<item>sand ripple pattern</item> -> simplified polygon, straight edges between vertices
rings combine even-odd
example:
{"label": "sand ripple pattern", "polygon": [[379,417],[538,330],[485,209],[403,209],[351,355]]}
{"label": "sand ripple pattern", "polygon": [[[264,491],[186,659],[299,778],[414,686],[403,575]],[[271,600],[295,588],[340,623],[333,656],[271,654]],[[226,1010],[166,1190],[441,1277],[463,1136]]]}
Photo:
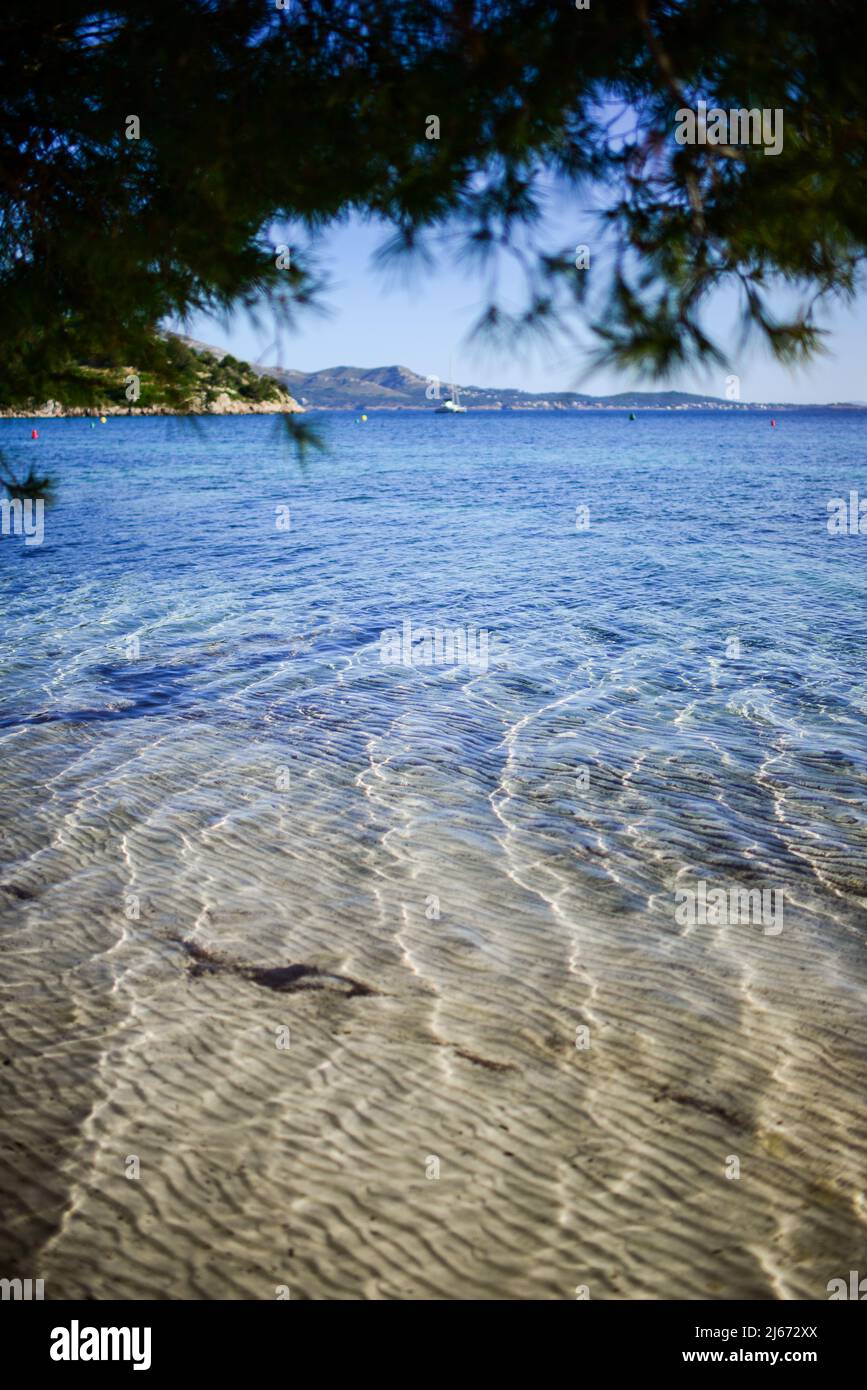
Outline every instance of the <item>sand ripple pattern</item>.
{"label": "sand ripple pattern", "polygon": [[[821,512],[856,444],[851,421],[789,424],[786,454],[747,418],[648,420],[624,442],[625,420],[466,419],[458,448],[441,420],[335,421],[330,464],[297,476],[259,420],[214,420],[192,435],[177,421],[112,421],[114,453],[98,460],[74,422],[46,422],[45,434],[66,474],[42,554],[0,546],[8,619],[0,691],[3,808],[0,1273],[45,1278],[48,1298],[147,1299],[318,1299],[570,1299],[585,1285],[593,1298],[824,1299],[827,1280],[865,1265],[866,862],[865,653],[855,633],[867,586],[861,552],[829,547]],[[490,668],[385,668],[378,634],[405,618],[492,631]],[[673,893],[697,881],[784,891],[785,930],[679,925]],[[722,494],[716,529],[705,528],[709,475]],[[290,533],[275,531],[274,506],[291,502]],[[574,532],[577,503],[591,504],[591,531]]]}

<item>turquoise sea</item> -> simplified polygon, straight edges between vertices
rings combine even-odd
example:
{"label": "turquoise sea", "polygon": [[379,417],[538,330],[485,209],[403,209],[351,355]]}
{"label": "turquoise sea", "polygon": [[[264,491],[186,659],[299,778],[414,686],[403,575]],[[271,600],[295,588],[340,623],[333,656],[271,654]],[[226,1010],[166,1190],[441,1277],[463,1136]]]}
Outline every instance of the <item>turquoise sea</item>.
{"label": "turquoise sea", "polygon": [[[46,1297],[199,1298],[423,1298],[708,1298],[825,1298],[827,1281],[863,1264],[867,965],[867,534],[829,535],[828,502],[867,490],[863,411],[770,412],[594,412],[321,414],[329,449],[300,466],[271,418],[53,420],[0,422],[0,448],[19,472],[32,461],[59,480],[40,544],[0,539],[4,615],[0,685],[2,1047],[0,1201],[10,1217],[0,1241],[2,1271],[46,1279]],[[755,922],[677,920],[675,893],[699,885],[778,892],[785,909],[778,934]],[[383,662],[383,634],[411,631],[417,644],[411,661]],[[484,660],[461,660],[461,634],[482,651]]]}

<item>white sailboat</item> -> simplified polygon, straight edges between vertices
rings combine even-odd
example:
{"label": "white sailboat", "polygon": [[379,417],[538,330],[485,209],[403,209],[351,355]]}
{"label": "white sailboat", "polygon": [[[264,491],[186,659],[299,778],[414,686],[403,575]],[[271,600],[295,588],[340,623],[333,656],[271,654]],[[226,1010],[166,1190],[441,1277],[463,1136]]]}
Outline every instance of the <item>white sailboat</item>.
{"label": "white sailboat", "polygon": [[[453,380],[450,387],[451,397],[445,400],[441,405],[437,407],[435,413],[444,413],[448,414],[467,413],[467,407],[460,405],[459,392]],[[453,378],[451,359],[450,360],[450,374]]]}

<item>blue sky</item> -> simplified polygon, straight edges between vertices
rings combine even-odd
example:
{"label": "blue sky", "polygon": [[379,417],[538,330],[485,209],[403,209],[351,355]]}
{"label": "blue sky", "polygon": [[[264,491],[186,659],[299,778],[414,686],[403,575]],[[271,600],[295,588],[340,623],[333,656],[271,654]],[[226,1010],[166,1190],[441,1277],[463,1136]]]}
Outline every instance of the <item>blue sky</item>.
{"label": "blue sky", "polygon": [[[317,254],[331,284],[323,299],[331,312],[326,316],[305,312],[292,335],[284,335],[281,348],[274,346],[274,329],[266,324],[258,329],[241,313],[225,324],[197,315],[185,329],[193,336],[228,349],[243,359],[309,371],[340,365],[371,367],[398,364],[448,381],[451,358],[458,383],[488,386],[521,386],[538,391],[580,389],[602,394],[651,384],[610,372],[588,375],[588,358],[572,349],[531,347],[527,344],[501,351],[466,339],[486,300],[482,280],[448,256],[407,283],[373,265],[373,255],[389,234],[387,229],[354,219],[323,234],[316,244]],[[828,355],[797,371],[777,365],[761,347],[739,352],[735,294],[722,293],[708,310],[707,324],[733,358],[731,368],[740,378],[742,400],[810,402],[867,401],[867,291],[851,305],[833,307],[819,319],[829,330]],[[587,213],[561,196],[546,221],[546,234],[557,248],[584,242],[593,247],[593,232]],[[683,373],[665,385],[724,396],[726,372],[716,369]],[[519,289],[519,277],[510,265],[502,264],[502,281],[507,295]],[[294,247],[293,233],[274,228],[272,238]]]}

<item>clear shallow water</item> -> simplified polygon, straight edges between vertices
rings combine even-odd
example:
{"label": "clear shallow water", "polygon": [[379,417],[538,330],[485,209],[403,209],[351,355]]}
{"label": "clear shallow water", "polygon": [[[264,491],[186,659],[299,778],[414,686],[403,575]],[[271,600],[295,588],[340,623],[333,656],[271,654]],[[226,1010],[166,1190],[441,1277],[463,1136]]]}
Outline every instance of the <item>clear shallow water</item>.
{"label": "clear shallow water", "polygon": [[[42,546],[0,541],[5,623],[0,700],[3,793],[6,1165],[4,1263],[46,1280],[47,1297],[271,1297],[285,1283],[296,1297],[570,1297],[585,1283],[592,1297],[826,1297],[825,1282],[863,1263],[867,690],[864,627],[867,537],[829,537],[826,503],[865,481],[861,414],[717,415],[616,415],[327,416],[332,453],[300,471],[267,418],[205,420],[44,421],[32,446],[27,421],[2,421],[0,439],[14,464],[34,458],[61,481]],[[784,892],[785,929],[678,924],[674,890],[699,882]],[[382,665],[379,634],[403,622],[489,631],[489,667]],[[294,977],[283,993],[255,976],[296,963],[325,972]],[[130,1154],[140,1156],[141,1179],[124,1177]],[[574,527],[579,504],[590,506],[589,530]]]}

